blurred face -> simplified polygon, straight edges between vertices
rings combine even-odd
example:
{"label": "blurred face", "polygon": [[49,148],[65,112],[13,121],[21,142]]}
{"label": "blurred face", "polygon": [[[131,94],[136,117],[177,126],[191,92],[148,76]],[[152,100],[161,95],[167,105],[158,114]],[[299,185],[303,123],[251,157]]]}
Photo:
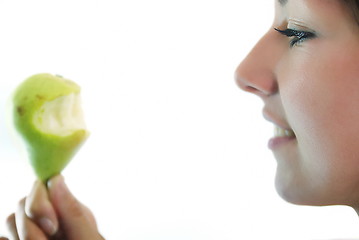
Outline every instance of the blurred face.
{"label": "blurred face", "polygon": [[269,147],[273,152],[277,161],[276,188],[279,194],[288,201],[296,204],[315,205],[323,205],[342,204],[356,207],[359,203],[359,28],[349,11],[340,0],[294,0],[282,1],[276,0],[275,6],[276,10],[273,26],[261,39],[236,70],[236,80],[241,89],[255,94],[263,99],[264,105],[263,114],[266,119],[274,124],[277,132],[269,142]]}

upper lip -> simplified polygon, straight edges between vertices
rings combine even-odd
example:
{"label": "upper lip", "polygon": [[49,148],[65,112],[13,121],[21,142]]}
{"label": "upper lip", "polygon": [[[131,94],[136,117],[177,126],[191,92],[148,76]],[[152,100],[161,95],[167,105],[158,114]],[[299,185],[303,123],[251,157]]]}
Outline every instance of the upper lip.
{"label": "upper lip", "polygon": [[292,132],[292,129],[284,118],[274,114],[273,112],[269,111],[268,110],[264,108],[263,111],[263,116],[267,121],[271,122],[277,126],[285,130],[291,130]]}

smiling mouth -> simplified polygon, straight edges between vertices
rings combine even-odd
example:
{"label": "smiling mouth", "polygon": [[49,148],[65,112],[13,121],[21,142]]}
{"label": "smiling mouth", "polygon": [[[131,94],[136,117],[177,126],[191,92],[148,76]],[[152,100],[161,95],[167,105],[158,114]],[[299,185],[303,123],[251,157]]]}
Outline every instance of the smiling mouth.
{"label": "smiling mouth", "polygon": [[296,140],[296,136],[293,130],[289,129],[284,129],[280,127],[276,126],[275,125],[274,133],[274,137],[269,140],[268,145],[269,148],[274,151],[275,150],[284,145],[293,141],[294,140]]}
{"label": "smiling mouth", "polygon": [[274,137],[295,137],[295,134],[293,130],[289,129],[284,129],[280,127],[276,126],[274,128]]}

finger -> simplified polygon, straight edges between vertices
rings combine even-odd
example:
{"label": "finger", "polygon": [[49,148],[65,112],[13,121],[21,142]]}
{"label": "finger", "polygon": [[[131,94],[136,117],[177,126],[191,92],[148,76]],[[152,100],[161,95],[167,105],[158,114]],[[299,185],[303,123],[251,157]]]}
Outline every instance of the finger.
{"label": "finger", "polygon": [[34,183],[33,189],[27,198],[25,204],[25,211],[26,215],[34,221],[47,235],[51,236],[55,234],[58,228],[58,223],[55,211],[48,197],[46,186],[39,180]]}
{"label": "finger", "polygon": [[65,235],[60,229],[55,235],[51,237],[51,240],[62,240],[67,239],[69,238],[65,237]]}
{"label": "finger", "polygon": [[59,175],[49,180],[48,184],[49,196],[52,203],[57,212],[59,218],[61,222],[62,229],[63,229],[68,239],[98,239],[99,235],[92,213],[74,197],[67,187],[62,176]]}
{"label": "finger", "polygon": [[47,238],[44,232],[29,218],[27,216],[25,213],[25,198],[19,202],[19,203],[17,211],[15,215],[15,220],[17,231],[19,238],[20,239],[35,240],[47,240]]}
{"label": "finger", "polygon": [[19,240],[19,235],[18,237],[17,231],[15,219],[15,215],[14,213],[12,214],[8,217],[6,221],[8,230],[11,236],[11,239],[15,240]]}

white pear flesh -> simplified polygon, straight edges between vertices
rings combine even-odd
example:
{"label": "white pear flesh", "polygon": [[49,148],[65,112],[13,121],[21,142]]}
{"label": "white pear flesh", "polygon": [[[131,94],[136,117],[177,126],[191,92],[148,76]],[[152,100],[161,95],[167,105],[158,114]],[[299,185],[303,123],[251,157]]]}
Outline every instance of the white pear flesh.
{"label": "white pear flesh", "polygon": [[31,164],[37,177],[44,181],[55,175],[60,173],[67,165],[89,136],[81,106],[80,87],[74,82],[57,75],[44,73],[31,76],[18,86],[12,98],[13,110],[13,120],[14,126],[25,144]]}

